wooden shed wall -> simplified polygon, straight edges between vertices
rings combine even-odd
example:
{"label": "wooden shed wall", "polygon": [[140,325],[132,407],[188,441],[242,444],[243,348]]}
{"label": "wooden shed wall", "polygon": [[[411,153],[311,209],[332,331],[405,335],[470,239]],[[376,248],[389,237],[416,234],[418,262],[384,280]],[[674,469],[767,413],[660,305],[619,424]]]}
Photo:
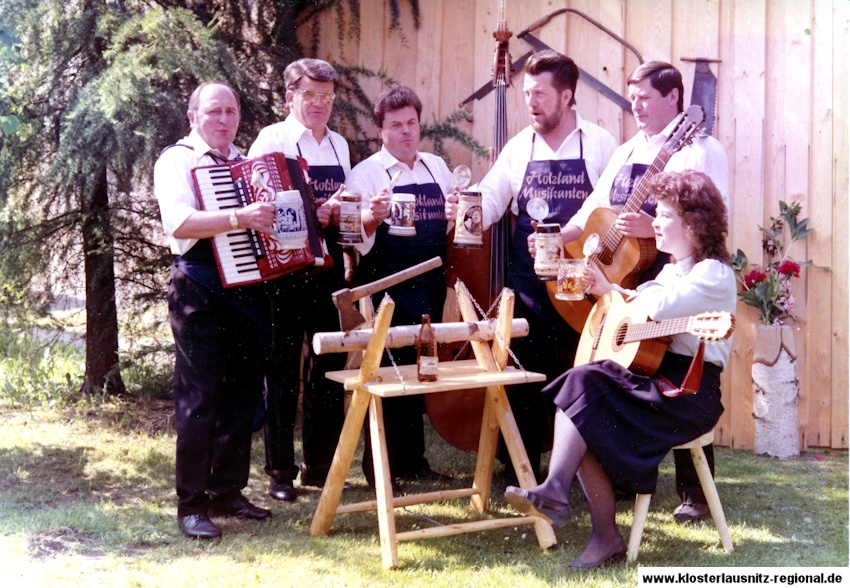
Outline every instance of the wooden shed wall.
{"label": "wooden shed wall", "polygon": [[[850,4],[845,0],[566,0],[507,0],[506,21],[515,34],[560,8],[573,8],[596,20],[633,45],[645,60],[658,59],[673,63],[685,77],[685,104],[689,103],[695,65],[681,57],[720,59],[710,67],[718,79],[715,135],[726,148],[730,164],[730,250],[741,248],[756,262],[761,248],[758,225],[767,225],[778,212],[778,200],[800,201],[816,232],[792,252],[796,259],[810,259],[832,270],[808,270],[795,286],[800,321],[794,324],[801,394],[800,430],[803,446],[848,448],[848,434],[848,203],[850,72],[846,55],[850,40]],[[361,38],[338,41],[337,19],[351,18],[346,12],[321,16],[318,57],[381,71],[416,90],[424,104],[423,120],[440,119],[456,110],[460,102],[491,77],[498,0],[420,0],[421,24],[417,31],[408,4],[402,1],[401,29],[387,33],[391,17],[387,0],[360,0]],[[579,66],[624,96],[626,77],[639,63],[621,44],[573,13],[557,16],[533,33],[548,45],[571,56]],[[740,302],[733,354],[723,381],[725,411],[718,429],[718,443],[738,448],[753,447],[753,429],[750,367],[758,314]],[[606,128],[622,142],[636,131],[630,115],[580,81],[576,96],[581,116]],[[488,147],[492,143],[493,95],[475,103],[466,130]],[[528,124],[518,75],[507,96],[509,138]],[[469,163],[477,180],[489,165],[456,146],[450,149],[452,164]],[[530,49],[528,44],[513,37],[510,52],[515,59]],[[365,86],[374,98],[383,87],[373,80]]]}

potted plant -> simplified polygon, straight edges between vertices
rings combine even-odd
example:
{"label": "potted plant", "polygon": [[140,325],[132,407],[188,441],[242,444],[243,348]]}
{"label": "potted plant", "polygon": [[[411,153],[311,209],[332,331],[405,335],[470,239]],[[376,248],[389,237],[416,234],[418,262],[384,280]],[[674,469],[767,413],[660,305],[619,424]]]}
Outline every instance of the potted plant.
{"label": "potted plant", "polygon": [[[799,456],[800,450],[798,405],[799,387],[796,368],[796,354],[793,333],[787,322],[796,320],[792,280],[799,277],[802,268],[812,266],[812,261],[797,262],[790,255],[791,246],[796,242],[804,239],[814,231],[808,227],[809,218],[797,220],[802,207],[797,201],[789,204],[779,201],[779,216],[771,218],[771,225],[767,228],[759,226],[762,236],[762,245],[766,260],[762,269],[756,268],[748,271],[750,265],[744,252],[739,249],[730,258],[740,286],[739,297],[746,304],[755,308],[760,312],[762,324],[758,328],[753,356],[752,374],[754,395],[753,412],[755,421],[754,448],[756,454],[786,459]],[[786,229],[790,240],[787,247],[782,242]]]}

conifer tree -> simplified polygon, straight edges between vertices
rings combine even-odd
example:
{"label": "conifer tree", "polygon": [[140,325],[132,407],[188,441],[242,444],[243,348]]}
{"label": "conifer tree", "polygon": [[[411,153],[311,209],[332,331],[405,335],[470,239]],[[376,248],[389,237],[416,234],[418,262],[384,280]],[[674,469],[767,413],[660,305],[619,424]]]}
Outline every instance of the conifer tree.
{"label": "conifer tree", "polygon": [[[165,253],[156,235],[157,212],[149,188],[151,169],[159,150],[186,133],[186,98],[197,84],[208,79],[227,79],[238,88],[242,78],[233,55],[217,37],[214,25],[205,25],[192,13],[183,9],[135,10],[130,1],[117,5],[100,0],[78,2],[6,0],[0,18],[19,40],[15,52],[21,58],[2,63],[3,104],[21,123],[0,145],[0,188],[3,285],[8,298],[52,289],[45,276],[84,277],[86,312],[86,374],[82,391],[124,392],[119,365],[115,262],[116,250],[161,268]],[[130,283],[139,268],[130,262]]]}
{"label": "conifer tree", "polygon": [[[242,96],[242,121],[236,143],[247,149],[261,127],[285,117],[283,70],[293,60],[316,53],[323,12],[332,11],[337,17],[339,41],[359,35],[360,0],[253,0],[249,2],[209,0],[1,0],[0,5],[0,313],[43,310],[64,285],[79,286],[86,294],[86,369],[82,392],[122,393],[125,389],[120,370],[118,309],[144,311],[146,304],[163,302],[170,255],[162,238],[158,209],[152,191],[152,167],[160,151],[188,133],[186,107],[189,94],[201,81],[224,80]],[[338,63],[341,81],[331,125],[349,139],[354,164],[378,148],[371,124],[371,100],[359,84],[365,76],[392,81],[386,74]],[[431,138],[439,154],[445,139],[459,141],[481,154],[481,146],[454,126],[455,118],[423,125],[423,137]],[[419,25],[419,0],[384,0],[390,9],[389,34],[399,34],[402,5],[411,11],[415,27]],[[303,46],[297,31],[310,26],[309,45]]]}

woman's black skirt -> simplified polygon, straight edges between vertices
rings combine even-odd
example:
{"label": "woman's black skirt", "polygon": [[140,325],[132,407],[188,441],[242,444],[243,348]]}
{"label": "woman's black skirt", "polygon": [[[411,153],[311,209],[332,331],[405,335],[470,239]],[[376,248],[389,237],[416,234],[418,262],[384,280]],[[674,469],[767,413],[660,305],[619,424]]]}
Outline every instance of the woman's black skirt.
{"label": "woman's black skirt", "polygon": [[[689,441],[713,429],[723,411],[720,390],[720,366],[704,363],[702,379],[698,393],[670,398],[662,395],[651,378],[634,374],[613,361],[605,360],[570,369],[544,389],[543,393],[569,416],[587,444],[589,450],[599,462],[617,488],[627,493],[653,493],[657,484],[657,466],[672,447]],[[666,353],[658,372],[676,385],[680,385],[691,363],[692,357]]]}

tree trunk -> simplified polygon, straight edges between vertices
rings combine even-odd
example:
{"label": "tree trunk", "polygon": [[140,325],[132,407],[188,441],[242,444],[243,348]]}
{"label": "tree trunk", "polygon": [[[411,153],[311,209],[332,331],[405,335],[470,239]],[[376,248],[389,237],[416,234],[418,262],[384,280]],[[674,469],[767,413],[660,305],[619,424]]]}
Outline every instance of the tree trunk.
{"label": "tree trunk", "polygon": [[98,174],[93,190],[82,196],[82,225],[86,288],[86,360],[85,381],[81,389],[83,395],[104,391],[109,394],[121,394],[126,391],[120,372],[118,346],[118,330],[112,229],[110,224],[108,194],[107,175],[105,165]]}

